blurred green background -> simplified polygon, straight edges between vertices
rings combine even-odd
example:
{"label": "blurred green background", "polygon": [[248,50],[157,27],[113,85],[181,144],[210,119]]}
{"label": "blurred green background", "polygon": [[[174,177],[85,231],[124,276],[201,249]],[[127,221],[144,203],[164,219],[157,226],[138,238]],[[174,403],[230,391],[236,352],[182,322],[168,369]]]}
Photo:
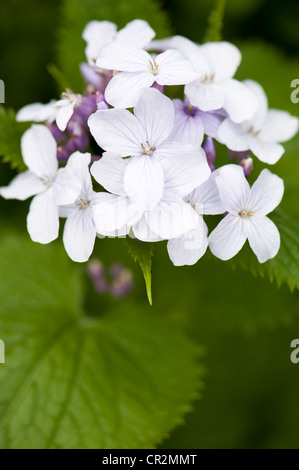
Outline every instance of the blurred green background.
{"label": "blurred green background", "polygon": [[[290,362],[290,342],[299,336],[299,292],[291,293],[286,285],[278,289],[266,279],[253,277],[249,272],[237,270],[208,256],[193,267],[174,268],[167,256],[166,247],[164,243],[157,245],[153,266],[153,285],[154,307],[180,324],[191,337],[205,347],[203,362],[206,370],[205,387],[201,399],[195,403],[193,412],[186,416],[185,424],[176,429],[161,446],[167,448],[299,448],[297,425],[299,418],[298,392],[299,388],[299,366]],[[299,115],[299,106],[290,102],[290,82],[299,76],[299,38],[298,29],[299,7],[297,0],[274,1],[270,0],[254,0],[250,2],[228,0],[223,31],[224,39],[235,42],[243,51],[243,61],[238,77],[258,79],[266,89],[271,106],[289,110],[294,115]],[[48,65],[54,62],[56,50],[56,33],[60,18],[60,0],[12,0],[1,5],[0,28],[0,77],[6,83],[6,104],[16,109],[30,102],[47,101],[56,96],[56,85],[47,70]],[[165,0],[163,6],[174,32],[198,41],[202,40],[212,2],[207,0]],[[297,139],[287,145],[286,155],[275,171],[286,179],[287,189],[283,207],[291,214],[298,217],[299,197],[299,148]],[[130,300],[143,302],[145,296],[142,276],[120,243],[113,240],[105,240],[97,243],[97,254],[105,264],[120,260],[133,271],[136,285]],[[25,215],[29,204],[0,201],[1,225],[9,224],[25,233]],[[0,184],[6,184],[13,174],[7,165],[1,165]]]}

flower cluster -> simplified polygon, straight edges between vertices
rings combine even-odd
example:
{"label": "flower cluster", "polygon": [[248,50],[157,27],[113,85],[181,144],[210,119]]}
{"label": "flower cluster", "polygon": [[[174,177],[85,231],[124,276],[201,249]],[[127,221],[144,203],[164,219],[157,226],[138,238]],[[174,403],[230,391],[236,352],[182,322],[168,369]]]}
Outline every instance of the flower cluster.
{"label": "flower cluster", "polygon": [[[285,151],[281,143],[293,137],[298,130],[298,119],[283,111],[268,108],[267,98],[261,86],[250,79],[240,83],[234,76],[241,60],[241,54],[235,46],[227,42],[217,42],[198,45],[181,36],[176,36],[162,40],[154,40],[155,33],[144,20],[134,20],[118,32],[115,24],[107,21],[92,21],[83,30],[87,61],[79,67],[87,85],[82,95],[67,90],[58,101],[28,105],[18,112],[17,120],[34,122],[21,139],[22,156],[29,170],[15,177],[9,186],[0,189],[3,198],[24,200],[33,196],[27,220],[28,231],[33,241],[46,244],[57,238],[59,231],[59,218],[66,218],[62,240],[68,255],[76,262],[86,262],[92,253],[96,237],[135,237],[144,243],[166,240],[169,256],[175,265],[193,265],[205,254],[208,245],[214,256],[227,261],[239,252],[247,240],[261,263],[276,256],[280,245],[280,235],[275,225],[267,216],[281,201],[284,190],[283,180],[264,168],[251,188],[247,180],[253,168],[253,156],[270,165],[276,163]],[[218,167],[215,142],[227,148],[234,161]],[[209,235],[204,215],[222,215],[220,222]],[[172,85],[181,86],[183,100],[168,98]]]}

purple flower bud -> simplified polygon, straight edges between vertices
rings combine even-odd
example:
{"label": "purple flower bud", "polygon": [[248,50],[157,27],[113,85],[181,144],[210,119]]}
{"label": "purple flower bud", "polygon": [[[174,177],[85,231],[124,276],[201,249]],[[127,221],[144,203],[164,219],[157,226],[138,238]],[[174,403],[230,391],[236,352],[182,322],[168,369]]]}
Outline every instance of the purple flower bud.
{"label": "purple flower bud", "polygon": [[118,275],[114,278],[110,286],[110,292],[114,297],[119,298],[125,297],[127,295],[132,291],[134,284],[132,275],[131,271],[127,270],[120,265],[114,268],[116,269],[114,270],[119,271]]}
{"label": "purple flower bud", "polygon": [[157,84],[159,83],[154,82],[152,86],[152,88],[154,88],[161,92],[163,95],[164,91],[164,86],[162,85]]}
{"label": "purple flower bud", "polygon": [[211,171],[214,171],[215,167],[216,151],[215,145],[213,140],[211,137],[207,137],[203,145],[203,148],[207,156],[207,160],[210,167]]}
{"label": "purple flower bud", "polygon": [[105,270],[103,264],[97,259],[93,259],[89,261],[87,267],[87,272],[90,279],[94,280],[98,278],[103,276],[105,274]]}
{"label": "purple flower bud", "polygon": [[81,65],[80,63],[80,70],[83,77],[86,83],[86,84],[90,84],[93,86],[95,90],[104,91],[110,78],[111,77],[107,74],[102,73],[98,73],[95,68],[92,67],[86,63],[82,63]]}
{"label": "purple flower bud", "polygon": [[250,151],[242,151],[240,152],[229,150],[229,158],[233,160],[235,160],[240,163],[243,159],[245,159],[249,157]]}
{"label": "purple flower bud", "polygon": [[238,164],[243,167],[244,173],[246,178],[248,178],[250,175],[253,168],[253,159],[250,157],[246,157],[248,158],[245,158]]}

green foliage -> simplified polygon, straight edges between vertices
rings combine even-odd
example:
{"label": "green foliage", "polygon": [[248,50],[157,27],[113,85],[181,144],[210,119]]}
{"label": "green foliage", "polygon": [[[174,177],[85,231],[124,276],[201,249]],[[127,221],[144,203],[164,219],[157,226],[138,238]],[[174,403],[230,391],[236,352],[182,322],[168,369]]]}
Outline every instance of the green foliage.
{"label": "green foliage", "polygon": [[222,33],[221,35],[223,24],[223,20],[226,4],[226,0],[216,0],[215,5],[209,16],[208,25],[204,40],[203,42],[218,41],[222,40]]}
{"label": "green foliage", "polygon": [[156,32],[158,36],[168,36],[170,32],[166,15],[160,11],[159,5],[157,1],[139,0],[64,0],[61,12],[61,19],[62,26],[59,34],[58,63],[59,67],[69,86],[75,91],[80,92],[84,83],[79,72],[79,63],[86,61],[84,53],[85,44],[81,37],[84,28],[87,23],[92,20],[106,20],[114,22],[121,28],[128,22],[134,19],[139,18],[147,20]]}
{"label": "green foliage", "polygon": [[20,171],[27,169],[23,161],[21,153],[20,142],[21,137],[24,132],[28,127],[28,123],[20,123],[16,122],[15,117],[15,113],[12,109],[8,109],[3,106],[0,106],[0,155],[3,161],[10,164],[11,167]]}
{"label": "green foliage", "polygon": [[6,364],[0,366],[0,448],[150,448],[160,441],[176,426],[182,422],[183,415],[190,410],[190,403],[197,396],[201,385],[202,369],[197,362],[199,349],[185,338],[175,323],[161,314],[155,314],[144,306],[131,306],[122,301],[121,308],[102,314],[100,297],[91,317],[83,311],[83,282],[81,268],[70,262],[60,246],[55,245],[41,246],[21,237],[12,235],[2,237],[0,245],[0,335],[6,345]]}
{"label": "green foliage", "polygon": [[130,254],[133,258],[135,262],[138,262],[142,270],[145,282],[148,299],[151,306],[152,304],[152,277],[151,273],[152,263],[152,259],[154,250],[153,243],[145,243],[135,239],[127,238],[126,241]]}

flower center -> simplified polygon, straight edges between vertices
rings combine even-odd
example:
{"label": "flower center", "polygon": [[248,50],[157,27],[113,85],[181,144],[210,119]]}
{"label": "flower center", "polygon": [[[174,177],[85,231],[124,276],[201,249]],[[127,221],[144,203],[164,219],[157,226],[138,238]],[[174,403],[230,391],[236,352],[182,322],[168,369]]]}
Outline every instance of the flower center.
{"label": "flower center", "polygon": [[259,133],[259,131],[254,129],[254,126],[251,126],[248,130],[247,132],[251,135],[253,136],[257,136]]}
{"label": "flower center", "polygon": [[53,179],[45,177],[41,179],[43,180],[42,181],[44,185],[48,188],[53,184]]}
{"label": "flower center", "polygon": [[146,141],[146,145],[145,146],[142,142],[141,144],[142,150],[142,155],[153,155],[153,154],[156,149],[155,147],[150,145],[148,141]]}
{"label": "flower center", "polygon": [[77,200],[75,205],[80,209],[78,210],[83,210],[87,209],[90,205],[90,200],[87,199],[82,197]]}
{"label": "flower center", "polygon": [[207,84],[209,84],[213,82],[215,78],[215,73],[210,74],[206,73],[205,73],[201,79],[201,82]]}
{"label": "flower center", "polygon": [[151,73],[155,76],[158,75],[158,66],[155,61],[154,59],[153,59],[149,61],[150,65],[150,69]]}
{"label": "flower center", "polygon": [[65,93],[64,91],[62,94],[62,97],[66,99],[72,104],[73,104],[77,107],[79,107],[81,104],[82,98],[80,95],[73,93],[74,92],[70,89],[67,89]]}
{"label": "flower center", "polygon": [[253,216],[254,215],[254,211],[250,210],[242,210],[239,212],[239,216],[243,218],[249,218]]}

